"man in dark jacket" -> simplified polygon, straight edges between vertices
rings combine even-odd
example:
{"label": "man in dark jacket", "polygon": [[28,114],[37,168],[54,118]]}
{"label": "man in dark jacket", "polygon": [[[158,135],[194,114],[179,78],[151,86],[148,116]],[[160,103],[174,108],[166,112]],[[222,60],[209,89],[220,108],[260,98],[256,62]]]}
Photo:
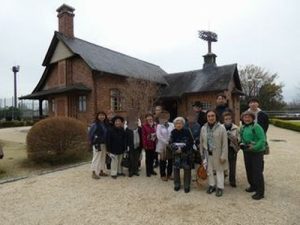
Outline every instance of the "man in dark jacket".
{"label": "man in dark jacket", "polygon": [[202,127],[207,121],[206,117],[206,113],[203,111],[202,112],[202,107],[203,107],[201,102],[200,101],[196,101],[192,106],[193,108],[193,110],[196,114],[197,112],[197,118],[198,116],[197,120],[198,124]]}
{"label": "man in dark jacket", "polygon": [[138,117],[136,112],[132,111],[130,111],[127,120],[127,127],[125,131],[126,133],[126,148],[129,154],[129,167],[128,169],[129,173],[129,177],[131,177],[134,175],[139,176],[138,169],[139,171],[139,163],[140,157],[142,150],[143,145],[142,140],[142,131],[141,127],[138,126]]}
{"label": "man in dark jacket", "polygon": [[216,106],[215,110],[217,114],[217,120],[222,124],[224,123],[223,118],[223,114],[224,112],[228,112],[233,113],[233,112],[228,106],[226,96],[223,94],[218,94],[216,100]]}
{"label": "man in dark jacket", "polygon": [[269,126],[269,119],[268,115],[259,108],[259,100],[257,98],[253,98],[249,100],[248,104],[249,108],[248,111],[250,111],[254,113],[255,115],[255,122],[257,122],[263,129],[265,133],[266,134],[268,130]]}

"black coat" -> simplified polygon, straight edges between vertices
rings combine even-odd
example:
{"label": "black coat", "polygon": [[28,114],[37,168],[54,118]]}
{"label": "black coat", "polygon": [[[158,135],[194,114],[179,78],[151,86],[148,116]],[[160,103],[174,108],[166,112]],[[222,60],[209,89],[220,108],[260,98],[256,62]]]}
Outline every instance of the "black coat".
{"label": "black coat", "polygon": [[199,112],[198,113],[198,117],[197,121],[200,125],[202,127],[207,121],[206,113],[202,111],[201,111]]}
{"label": "black coat", "polygon": [[228,112],[233,113],[233,111],[229,108],[227,104],[225,105],[218,105],[215,109],[215,110],[217,114],[217,118],[218,122],[222,123],[222,124],[224,123],[223,118],[223,114],[224,112]]}
{"label": "black coat", "polygon": [[192,149],[193,143],[193,139],[191,135],[190,131],[184,128],[180,130],[174,129],[171,133],[170,142],[171,146],[175,143],[185,143],[186,145],[182,150],[182,152],[189,153],[193,151]]}
{"label": "black coat", "polygon": [[269,119],[268,115],[264,112],[263,111],[259,111],[257,115],[257,122],[263,129],[265,133],[267,132],[269,125]]}
{"label": "black coat", "polygon": [[[126,133],[126,150],[129,146],[129,151],[131,151],[135,150],[134,147],[134,134],[133,130],[132,130],[128,128],[127,127],[125,131]],[[142,130],[139,126],[138,129],[138,131],[140,139],[140,144],[138,148],[141,149],[142,149],[143,145],[142,138]]]}
{"label": "black coat", "polygon": [[112,127],[112,128],[108,130],[107,137],[107,151],[113,154],[119,155],[124,153],[126,149],[126,133],[124,129],[122,128]]}

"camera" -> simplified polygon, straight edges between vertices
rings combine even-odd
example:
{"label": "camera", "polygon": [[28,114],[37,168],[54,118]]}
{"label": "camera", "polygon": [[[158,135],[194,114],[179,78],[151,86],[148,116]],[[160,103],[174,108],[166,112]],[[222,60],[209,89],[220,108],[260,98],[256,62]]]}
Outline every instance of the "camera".
{"label": "camera", "polygon": [[248,145],[244,143],[240,143],[240,149],[245,150],[249,149],[249,145]]}
{"label": "camera", "polygon": [[101,145],[98,143],[97,142],[94,146],[96,150],[97,151],[101,151]]}

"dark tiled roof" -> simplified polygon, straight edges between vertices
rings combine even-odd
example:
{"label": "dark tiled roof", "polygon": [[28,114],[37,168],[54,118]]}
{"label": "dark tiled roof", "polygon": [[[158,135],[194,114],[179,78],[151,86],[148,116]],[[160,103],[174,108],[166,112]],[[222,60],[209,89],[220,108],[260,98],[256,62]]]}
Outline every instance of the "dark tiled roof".
{"label": "dark tiled roof", "polygon": [[[87,63],[92,70],[100,71],[118,75],[153,81],[163,84],[166,84],[166,81],[164,77],[167,73],[158,66],[126,55],[91,43],[78,38],[69,38],[58,32],[55,32],[54,38],[56,38],[61,41],[75,54],[81,56],[83,60]],[[48,65],[51,58],[54,50],[56,46],[57,41],[56,39],[56,43],[51,43],[49,50],[47,54],[43,63],[44,67]]]}
{"label": "dark tiled roof", "polygon": [[32,94],[20,97],[19,99],[41,99],[44,97],[51,95],[67,93],[78,92],[80,93],[85,92],[90,92],[91,90],[91,89],[82,84],[76,84],[69,86],[65,87],[61,87],[55,88],[50,89],[36,92],[33,92]]}
{"label": "dark tiled roof", "polygon": [[237,69],[237,64],[231,64],[233,65],[218,66],[214,66],[199,70],[178,73],[170,74],[166,75],[165,78],[169,85],[162,90],[161,97],[180,97],[184,94],[193,93],[207,92],[218,91],[223,91],[228,89],[230,81],[233,79],[238,90],[242,91]]}

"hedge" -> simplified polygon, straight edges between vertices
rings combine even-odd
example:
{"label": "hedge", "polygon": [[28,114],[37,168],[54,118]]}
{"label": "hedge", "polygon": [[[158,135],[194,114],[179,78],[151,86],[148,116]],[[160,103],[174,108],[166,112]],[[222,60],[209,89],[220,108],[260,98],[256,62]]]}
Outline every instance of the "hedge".
{"label": "hedge", "polygon": [[30,130],[27,136],[27,155],[30,160],[40,163],[44,162],[57,163],[64,163],[69,160],[77,160],[83,159],[88,151],[88,147],[87,130],[86,125],[79,121],[73,118],[63,117],[52,117],[40,121],[35,124]]}
{"label": "hedge", "polygon": [[291,130],[300,132],[300,121],[298,122],[289,121],[276,119],[270,119],[271,124],[275,125],[275,126]]}
{"label": "hedge", "polygon": [[15,120],[17,121],[0,121],[0,128],[4,128],[17,127],[27,126],[31,126],[36,122],[34,121],[19,121]]}

